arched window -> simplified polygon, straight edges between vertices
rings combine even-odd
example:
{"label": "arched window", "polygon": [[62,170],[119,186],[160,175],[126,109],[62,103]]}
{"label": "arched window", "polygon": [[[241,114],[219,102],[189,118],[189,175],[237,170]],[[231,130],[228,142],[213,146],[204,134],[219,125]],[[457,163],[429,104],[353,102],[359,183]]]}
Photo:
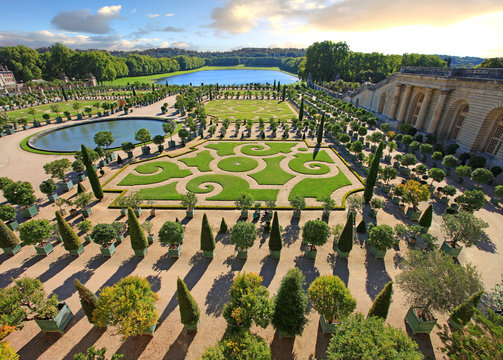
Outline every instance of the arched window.
{"label": "arched window", "polygon": [[412,114],[411,121],[410,119],[410,124],[414,126],[416,124],[419,113],[424,99],[424,95],[422,93],[418,98],[416,102],[416,105]]}
{"label": "arched window", "polygon": [[464,122],[469,110],[469,106],[466,104],[458,113],[454,121],[450,136],[451,139],[456,140]]}
{"label": "arched window", "polygon": [[497,154],[503,142],[503,114],[497,121],[494,126],[492,131],[491,136],[488,141],[485,151],[486,152],[490,154],[495,155]]}

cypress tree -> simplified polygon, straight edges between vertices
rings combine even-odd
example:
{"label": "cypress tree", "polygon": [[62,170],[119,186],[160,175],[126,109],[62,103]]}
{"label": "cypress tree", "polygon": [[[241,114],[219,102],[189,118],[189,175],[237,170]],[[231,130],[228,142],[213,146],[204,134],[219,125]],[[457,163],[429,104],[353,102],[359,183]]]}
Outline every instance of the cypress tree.
{"label": "cypress tree", "polygon": [[117,164],[122,164],[123,160],[119,154],[117,157]]}
{"label": "cypress tree", "polygon": [[364,219],[363,218],[356,228],[356,231],[359,233],[366,233],[366,223]]}
{"label": "cypress tree", "polygon": [[133,210],[129,206],[128,211],[128,222],[129,230],[131,245],[133,250],[142,250],[148,247],[148,241],[145,235]]}
{"label": "cypress tree", "polygon": [[301,104],[299,110],[299,121],[301,122],[303,121],[304,111],[304,100],[302,96]]}
{"label": "cypress tree", "polygon": [[285,101],[286,95],[286,85],[283,86],[282,101]]}
{"label": "cypress tree", "polygon": [[95,197],[100,201],[103,197],[103,191],[99,180],[95,170],[90,160],[88,152],[86,147],[82,143],[81,148],[83,161],[86,168],[87,173],[93,192]]}
{"label": "cypress tree", "polygon": [[280,229],[279,224],[278,214],[275,210],[274,215],[270,234],[269,245],[269,249],[272,251],[280,251],[282,248],[282,241]]}
{"label": "cypress tree", "polygon": [[280,332],[286,335],[291,336],[301,335],[307,322],[306,313],[308,302],[308,298],[303,286],[305,283],[305,279],[302,273],[297,267],[288,271],[282,280],[277,295],[274,300],[274,307],[271,324]]}
{"label": "cypress tree", "polygon": [[274,92],[276,89],[276,80],[274,80],[273,89]]}
{"label": "cypress tree", "polygon": [[228,227],[226,223],[224,218],[222,218],[219,231],[221,233],[227,233],[228,231]]}
{"label": "cypress tree", "polygon": [[375,184],[376,184],[378,173],[380,162],[382,155],[384,147],[384,142],[381,142],[376,152],[370,169],[365,183],[364,197],[365,203],[369,203],[373,196]]}
{"label": "cypress tree", "polygon": [[432,204],[430,204],[426,210],[424,212],[421,217],[419,221],[420,226],[427,231],[431,226],[432,222],[432,218],[433,214]]}
{"label": "cypress tree", "polygon": [[63,217],[60,211],[58,209],[55,213],[58,227],[60,235],[62,239],[64,248],[68,251],[75,250],[79,249],[82,244],[78,236],[75,232]]}
{"label": "cypress tree", "polygon": [[200,318],[200,311],[198,306],[194,299],[190,293],[186,285],[178,276],[177,281],[177,298],[181,317],[181,321],[184,326],[197,326]]}
{"label": "cypress tree", "polygon": [[354,233],[353,230],[353,221],[354,213],[350,212],[345,226],[340,236],[338,243],[338,249],[342,252],[349,252],[352,250]]}
{"label": "cypress tree", "polygon": [[64,97],[65,101],[68,101],[67,95],[64,88],[62,87],[64,86],[60,86],[62,91],[63,99]]}
{"label": "cypress tree", "polygon": [[462,303],[455,308],[453,310],[450,315],[449,320],[452,324],[453,322],[455,327],[457,325],[463,327],[470,321],[474,314],[476,308],[478,304],[483,293],[483,291],[479,291],[469,297]]}
{"label": "cypress tree", "polygon": [[215,242],[214,235],[208,220],[206,213],[203,214],[200,242],[200,244],[201,250],[210,252],[214,250],[215,248]]}
{"label": "cypress tree", "polygon": [[323,114],[318,128],[317,135],[317,144],[320,145],[322,141],[323,137],[323,133],[324,121],[325,115]]}
{"label": "cypress tree", "polygon": [[0,221],[0,247],[3,248],[10,248],[15,247],[18,243],[19,245],[20,241],[13,231],[1,220]]}
{"label": "cypress tree", "polygon": [[377,296],[374,300],[370,309],[369,310],[367,317],[374,316],[379,317],[386,320],[388,314],[390,303],[391,303],[392,289],[393,281],[389,281]]}
{"label": "cypress tree", "polygon": [[77,186],[77,193],[84,193],[86,190],[84,186],[83,186],[81,182],[79,182]]}
{"label": "cypress tree", "polygon": [[94,324],[93,314],[96,307],[98,301],[98,297],[91,291],[82,284],[78,279],[74,278],[74,284],[79,296],[80,301],[84,312],[90,323]]}
{"label": "cypress tree", "polygon": [[278,91],[279,93],[280,89],[280,82],[279,80],[276,87],[276,91]]}

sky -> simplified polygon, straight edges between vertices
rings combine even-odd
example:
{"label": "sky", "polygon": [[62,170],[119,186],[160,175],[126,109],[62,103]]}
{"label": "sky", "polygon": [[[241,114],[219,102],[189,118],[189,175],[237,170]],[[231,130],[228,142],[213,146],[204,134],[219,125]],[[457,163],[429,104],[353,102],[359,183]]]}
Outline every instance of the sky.
{"label": "sky", "polygon": [[223,0],[219,1],[195,0],[133,0],[87,1],[63,0],[24,0],[14,1],[0,0],[0,46],[24,45],[34,48],[43,47],[58,42],[74,49],[139,50],[158,47],[174,47],[202,51],[225,51],[246,47],[288,47],[305,48],[318,40],[346,41],[352,51],[371,52],[375,51],[390,54],[415,53],[486,57],[503,57],[503,0],[252,0]]}

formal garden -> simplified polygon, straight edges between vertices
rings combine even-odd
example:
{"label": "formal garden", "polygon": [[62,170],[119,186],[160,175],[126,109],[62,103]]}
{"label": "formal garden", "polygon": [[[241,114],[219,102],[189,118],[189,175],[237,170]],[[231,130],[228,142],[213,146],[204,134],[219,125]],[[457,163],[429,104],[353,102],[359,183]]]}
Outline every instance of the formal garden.
{"label": "formal garden", "polygon": [[[295,114],[286,102],[280,102],[273,100],[261,100],[250,99],[246,100],[215,100],[208,102],[205,106],[206,111],[209,116],[214,118],[236,120],[250,120],[257,121],[261,118],[269,120],[271,118],[279,120],[290,120]],[[239,99],[239,93],[237,96]]]}

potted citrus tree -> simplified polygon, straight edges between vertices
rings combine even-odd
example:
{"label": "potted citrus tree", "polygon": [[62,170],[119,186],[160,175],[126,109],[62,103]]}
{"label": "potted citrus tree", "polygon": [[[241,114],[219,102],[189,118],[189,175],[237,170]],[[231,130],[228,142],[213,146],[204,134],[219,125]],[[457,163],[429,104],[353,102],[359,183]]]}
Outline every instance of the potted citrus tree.
{"label": "potted citrus tree", "polygon": [[323,219],[328,219],[330,215],[330,211],[335,207],[336,203],[330,196],[327,196],[322,202],[323,211],[322,216]]}
{"label": "potted citrus tree", "polygon": [[304,198],[300,196],[296,196],[290,200],[290,204],[294,210],[293,217],[293,218],[298,219],[300,219],[301,215],[301,211],[306,208],[306,203]]}
{"label": "potted citrus tree", "polygon": [[241,193],[235,201],[234,203],[236,207],[240,210],[241,210],[241,218],[245,219],[248,218],[248,210],[252,207],[253,203],[253,197],[248,193]]}
{"label": "potted citrus tree", "polygon": [[426,201],[430,198],[430,191],[426,185],[422,185],[418,182],[414,180],[410,180],[405,184],[401,184],[396,187],[402,194],[403,201],[411,205],[407,211],[407,217],[411,220],[418,220],[421,214],[421,212],[418,208],[419,203]]}
{"label": "potted citrus tree", "polygon": [[258,220],[260,218],[260,214],[261,202],[259,201],[255,201],[253,207],[254,205],[254,209],[253,218],[254,220]]}
{"label": "potted citrus tree", "polygon": [[178,222],[166,221],[162,226],[159,232],[158,237],[160,242],[165,245],[169,245],[168,251],[168,255],[172,257],[179,257],[181,252],[181,246],[183,242],[184,238],[184,229],[183,225]]}
{"label": "potted citrus tree", "polygon": [[9,203],[15,205],[21,206],[20,212],[24,217],[31,218],[38,214],[38,209],[35,204],[36,199],[32,185],[28,182],[17,181],[19,182],[12,182],[3,187],[3,192],[4,196]]}
{"label": "potted citrus tree", "polygon": [[86,219],[82,219],[82,221],[77,224],[77,228],[80,232],[84,234],[84,244],[87,244],[91,242],[92,240],[91,236],[88,234],[91,229],[92,229],[92,225],[90,221]]}
{"label": "potted citrus tree", "polygon": [[488,223],[478,218],[471,213],[463,210],[461,210],[456,214],[444,214],[441,226],[445,241],[442,243],[441,250],[452,257],[457,257],[463,248],[459,243],[463,243],[465,246],[470,247],[476,244],[485,237],[484,229],[489,227]]}
{"label": "potted citrus tree", "polygon": [[81,182],[85,180],[86,176],[84,172],[85,170],[85,166],[82,160],[78,159],[72,163],[72,170],[76,172],[78,175],[78,180]]}
{"label": "potted citrus tree", "polygon": [[302,229],[302,243],[306,246],[305,251],[305,255],[309,258],[315,259],[317,252],[316,246],[320,246],[324,245],[327,241],[330,233],[330,227],[324,221],[320,220],[310,220],[305,223]]}
{"label": "potted citrus tree", "polygon": [[116,232],[116,235],[115,239],[117,244],[120,244],[124,240],[127,230],[128,225],[126,220],[124,223],[116,221],[111,224],[114,228]]}
{"label": "potted citrus tree", "polygon": [[117,231],[115,227],[111,224],[102,223],[95,225],[91,233],[91,237],[95,243],[101,246],[100,249],[101,253],[105,256],[112,256],[115,251],[115,246],[113,242],[117,235]]}
{"label": "potted citrus tree", "polygon": [[181,204],[182,206],[187,208],[186,212],[186,216],[190,218],[194,217],[194,208],[197,202],[197,197],[195,193],[189,191],[185,194],[181,194]]}
{"label": "potted citrus tree", "polygon": [[145,233],[147,233],[147,235],[148,243],[151,244],[154,242],[155,238],[155,234],[153,232],[152,234],[153,225],[151,221],[147,220],[140,225]]}
{"label": "potted citrus tree", "polygon": [[232,227],[231,232],[230,238],[231,242],[235,245],[238,251],[238,258],[247,258],[247,253],[249,248],[252,247],[255,240],[257,236],[257,230],[254,224],[242,221],[240,221]]}
{"label": "potted citrus tree", "polygon": [[13,230],[17,229],[19,225],[16,219],[16,212],[15,208],[9,205],[0,205],[0,219],[5,222],[6,225],[12,230]]}
{"label": "potted citrus tree", "polygon": [[371,251],[375,258],[384,258],[387,250],[392,248],[395,240],[395,236],[394,231],[392,227],[388,225],[379,225],[373,227],[370,231],[368,241],[368,243],[371,247]]}
{"label": "potted citrus tree", "polygon": [[24,223],[19,227],[20,238],[23,243],[27,245],[36,245],[35,249],[38,255],[46,255],[50,254],[53,250],[53,246],[50,242],[49,239],[53,233],[53,227],[50,222],[46,219],[37,219],[35,220],[31,220]]}
{"label": "potted citrus tree", "polygon": [[47,163],[43,166],[44,170],[47,174],[50,174],[52,178],[57,178],[61,180],[61,184],[64,191],[68,191],[73,188],[73,182],[70,180],[65,181],[66,175],[66,171],[71,167],[72,163],[68,159],[64,158],[62,159],[54,160],[54,161]]}
{"label": "potted citrus tree", "polygon": [[80,213],[81,211],[82,216],[86,218],[90,216],[92,212],[92,210],[89,206],[90,203],[93,197],[94,196],[90,193],[79,193],[74,201],[75,205],[80,208]]}
{"label": "potted citrus tree", "polygon": [[5,254],[15,255],[21,248],[20,240],[18,238],[10,228],[2,221],[0,221],[0,246]]}
{"label": "potted citrus tree", "polygon": [[58,196],[56,192],[57,188],[57,186],[52,179],[48,179],[44,181],[42,181],[42,182],[39,186],[40,191],[46,195],[50,202],[55,202],[58,198]]}

